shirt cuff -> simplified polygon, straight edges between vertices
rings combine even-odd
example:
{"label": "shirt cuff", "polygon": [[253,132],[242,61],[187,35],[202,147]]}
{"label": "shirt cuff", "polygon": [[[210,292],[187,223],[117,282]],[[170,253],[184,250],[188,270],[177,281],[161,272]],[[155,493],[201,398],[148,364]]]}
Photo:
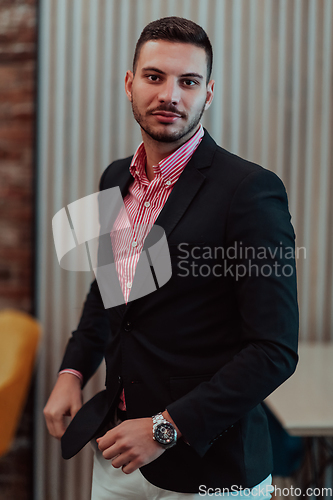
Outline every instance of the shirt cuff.
{"label": "shirt cuff", "polygon": [[80,379],[81,384],[82,386],[83,381],[83,377],[82,373],[76,370],[72,369],[63,369],[58,373],[58,377],[61,374],[65,373],[69,373],[75,376]]}

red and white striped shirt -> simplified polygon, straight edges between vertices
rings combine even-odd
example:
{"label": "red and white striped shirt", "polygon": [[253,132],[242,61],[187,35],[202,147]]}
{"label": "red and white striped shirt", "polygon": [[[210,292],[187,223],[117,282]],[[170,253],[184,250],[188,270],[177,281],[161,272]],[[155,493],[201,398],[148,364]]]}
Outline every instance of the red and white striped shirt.
{"label": "red and white striped shirt", "polygon": [[171,193],[174,186],[204,135],[203,128],[201,124],[200,127],[194,136],[173,153],[159,162],[153,169],[155,175],[152,181],[149,181],[146,175],[146,154],[143,142],[139,145],[133,157],[130,167],[130,171],[134,180],[124,201],[124,205],[115,222],[111,235],[112,246],[116,268],[125,301],[127,304],[136,268],[146,237]]}
{"label": "red and white striped shirt", "polygon": [[[123,206],[115,222],[110,235],[117,273],[126,304],[128,301],[137,263],[146,237],[171,193],[173,187],[201,141],[204,133],[201,123],[198,131],[184,144],[173,153],[159,162],[153,169],[154,173],[154,179],[149,181],[146,174],[146,154],[143,141],[138,147],[133,157],[130,167],[130,172],[134,179],[124,200]],[[83,381],[82,373],[72,369],[64,369],[59,374],[68,372],[79,377]],[[124,395],[123,390],[119,409],[126,410]]]}

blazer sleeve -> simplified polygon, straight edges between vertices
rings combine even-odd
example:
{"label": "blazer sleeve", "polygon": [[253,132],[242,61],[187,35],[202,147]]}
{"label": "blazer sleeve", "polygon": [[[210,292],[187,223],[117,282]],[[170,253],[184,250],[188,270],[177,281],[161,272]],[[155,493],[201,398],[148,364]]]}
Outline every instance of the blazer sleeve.
{"label": "blazer sleeve", "polygon": [[[83,377],[82,388],[97,369],[104,357],[104,351],[111,332],[108,313],[104,306],[96,279],[90,285],[90,290],[86,298],[77,330],[73,331],[71,337],[68,342],[62,362],[59,371],[68,368],[74,369],[80,372]],[[108,170],[107,168],[102,175],[99,186],[100,191],[105,189],[104,184],[105,175]]]}
{"label": "blazer sleeve", "polygon": [[234,278],[231,293],[235,293],[241,322],[241,348],[231,361],[225,365],[207,382],[203,382],[190,392],[167,407],[172,418],[190,445],[202,456],[206,453],[212,444],[226,430],[261,402],[293,373],[297,365],[298,315],[294,243],[295,235],[291,223],[286,192],[283,183],[274,173],[264,169],[260,169],[247,175],[238,186],[233,196],[229,209],[226,237],[227,246],[234,246],[235,242],[244,249],[249,249],[246,256],[243,250],[231,264],[238,266],[239,276]]}

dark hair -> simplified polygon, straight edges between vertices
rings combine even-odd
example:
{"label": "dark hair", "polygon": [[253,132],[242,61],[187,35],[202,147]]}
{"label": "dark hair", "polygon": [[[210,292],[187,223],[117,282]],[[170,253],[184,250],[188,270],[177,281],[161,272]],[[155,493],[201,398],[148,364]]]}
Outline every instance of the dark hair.
{"label": "dark hair", "polygon": [[185,43],[195,45],[204,49],[206,53],[207,63],[207,82],[209,81],[212,69],[213,55],[211,43],[205,31],[198,25],[192,21],[187,19],[173,16],[174,17],[167,17],[156,20],[148,24],[143,30],[137,42],[133,60],[133,72],[134,74],[142,45],[151,40],[164,40],[177,43]]}

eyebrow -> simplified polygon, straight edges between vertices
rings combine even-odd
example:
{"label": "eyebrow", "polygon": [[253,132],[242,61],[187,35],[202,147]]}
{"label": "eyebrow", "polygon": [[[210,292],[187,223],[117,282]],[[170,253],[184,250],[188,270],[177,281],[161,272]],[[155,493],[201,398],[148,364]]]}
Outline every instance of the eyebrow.
{"label": "eyebrow", "polygon": [[[146,68],[142,68],[142,72],[144,72],[153,71],[160,74],[165,75],[166,73],[159,69],[154,67],[144,67]],[[201,75],[193,72],[194,73],[186,73],[179,76],[183,78],[186,77],[193,77],[201,79],[205,78]]]}

